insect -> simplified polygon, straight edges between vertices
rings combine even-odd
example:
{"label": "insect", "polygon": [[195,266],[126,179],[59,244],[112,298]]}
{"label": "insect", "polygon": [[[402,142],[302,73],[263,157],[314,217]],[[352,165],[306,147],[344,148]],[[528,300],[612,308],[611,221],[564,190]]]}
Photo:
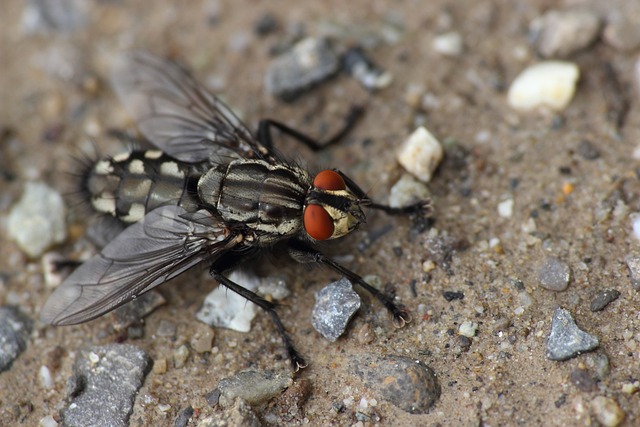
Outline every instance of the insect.
{"label": "insect", "polygon": [[[276,305],[229,279],[225,273],[260,252],[277,244],[284,244],[292,258],[301,263],[317,263],[332,269],[368,291],[387,307],[399,328],[409,319],[408,312],[391,298],[370,285],[358,275],[317,250],[314,245],[320,241],[336,239],[349,234],[365,221],[364,208],[378,209],[391,214],[423,213],[429,209],[428,200],[403,208],[394,208],[373,202],[355,182],[338,170],[324,170],[312,175],[305,169],[287,161],[273,149],[271,129],[276,128],[316,150],[323,145],[277,121],[261,120],[256,136],[241,122],[227,106],[195,80],[186,69],[174,62],[140,52],[127,55],[114,69],[113,85],[122,103],[135,120],[141,132],[158,150],[137,151],[94,162],[84,175],[82,185],[95,211],[117,218],[126,227],[97,254],[78,267],[51,295],[41,311],[41,321],[55,325],[68,325],[86,322],[110,311],[175,277],[199,263],[208,262],[210,275],[220,284],[260,306],[272,317],[295,371],[307,364],[293,345],[276,311]],[[358,111],[354,109],[343,129],[325,144],[330,144],[341,138],[352,126]]]}

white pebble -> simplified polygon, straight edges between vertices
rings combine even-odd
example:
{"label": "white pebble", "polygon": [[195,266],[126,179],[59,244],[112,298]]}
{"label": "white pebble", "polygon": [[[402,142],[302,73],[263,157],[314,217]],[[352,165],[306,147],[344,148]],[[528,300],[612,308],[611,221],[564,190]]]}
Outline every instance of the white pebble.
{"label": "white pebble", "polygon": [[545,61],[529,67],[519,74],[512,83],[508,93],[508,99],[509,105],[516,109],[527,110],[537,108],[541,106],[546,106],[556,110],[563,110],[573,98],[580,73],[579,69],[575,63],[560,61]]}
{"label": "white pebble", "polygon": [[[249,332],[251,328],[251,322],[257,312],[257,306],[235,293],[228,290],[224,286],[219,286],[207,295],[202,307],[196,315],[197,319],[211,326],[223,327],[229,329],[241,332]],[[254,274],[236,270],[229,275],[229,279],[254,292],[259,287],[260,279]]]}
{"label": "white pebble", "polygon": [[630,215],[632,223],[632,228],[634,237],[639,240],[640,240],[640,214],[636,213]]}
{"label": "white pebble", "polygon": [[621,424],[626,417],[625,413],[619,406],[615,400],[602,396],[596,396],[591,402],[591,408],[600,424],[607,427],[615,427]]}
{"label": "white pebble", "polygon": [[476,322],[468,321],[464,321],[459,327],[459,334],[470,338],[474,336],[475,336],[476,332],[478,328],[478,324]]}
{"label": "white pebble", "polygon": [[425,200],[429,198],[429,192],[426,186],[408,174],[404,174],[393,186],[390,191],[389,200],[389,205],[392,207],[404,207],[421,200]]}
{"label": "white pebble", "polygon": [[12,209],[8,218],[8,233],[29,257],[38,257],[48,248],[54,244],[62,242],[66,237],[66,215],[64,202],[61,195],[56,191],[43,183],[27,183],[23,194],[20,200]]}
{"label": "white pebble", "polygon": [[442,55],[454,57],[458,56],[462,54],[464,49],[464,44],[462,36],[457,32],[453,31],[446,33],[442,34],[434,38],[432,45],[434,50]]}
{"label": "white pebble", "polygon": [[443,157],[443,150],[440,143],[426,128],[421,126],[415,130],[401,146],[397,156],[398,162],[409,172],[423,182],[429,182],[434,172],[440,163]]}
{"label": "white pebble", "polygon": [[508,199],[498,204],[498,213],[500,217],[505,218],[511,218],[513,214],[513,210],[514,200],[512,199]]}
{"label": "white pebble", "polygon": [[44,366],[41,366],[38,373],[40,382],[43,387],[48,390],[52,389],[54,384],[53,385],[53,380],[50,371],[46,365],[42,365]]}
{"label": "white pebble", "polygon": [[40,419],[39,424],[40,427],[56,427],[59,425],[51,415],[48,415]]}

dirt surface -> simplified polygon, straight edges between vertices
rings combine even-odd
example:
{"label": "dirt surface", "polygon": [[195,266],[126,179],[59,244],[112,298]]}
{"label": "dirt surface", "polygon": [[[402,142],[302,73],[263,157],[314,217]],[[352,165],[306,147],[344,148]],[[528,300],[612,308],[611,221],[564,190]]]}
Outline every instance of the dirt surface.
{"label": "dirt surface", "polygon": [[[562,112],[517,112],[508,106],[505,89],[520,71],[539,60],[528,36],[529,23],[548,9],[582,5],[604,17],[624,3],[525,1],[394,2],[390,1],[258,2],[176,2],[161,0],[152,2],[88,1],[85,25],[75,30],[31,34],[24,29],[24,2],[3,2],[0,20],[0,131],[0,222],[4,230],[9,211],[19,198],[27,181],[42,181],[63,193],[70,189],[67,173],[77,167],[71,156],[95,146],[101,154],[116,154],[122,147],[104,137],[108,129],[130,129],[133,125],[107,85],[107,71],[113,55],[136,47],[181,59],[253,126],[263,117],[276,118],[315,136],[336,127],[353,101],[367,105],[366,116],[343,144],[315,156],[286,138],[275,142],[281,150],[314,165],[331,165],[347,172],[376,198],[385,202],[390,188],[404,172],[395,160],[397,146],[421,123],[445,144],[445,160],[429,185],[435,208],[433,229],[412,235],[412,220],[371,213],[366,227],[326,249],[360,273],[378,275],[413,312],[413,323],[396,330],[384,308],[368,297],[345,335],[333,344],[315,333],[309,320],[315,292],[337,275],[274,257],[255,265],[261,274],[284,274],[293,293],[279,310],[296,343],[310,364],[293,379],[307,399],[288,393],[255,410],[264,421],[285,425],[352,425],[361,422],[387,426],[448,425],[589,425],[597,423],[593,400],[600,396],[610,397],[626,416],[624,425],[640,425],[640,393],[628,391],[640,378],[640,295],[632,287],[625,258],[640,255],[640,242],[632,235],[631,218],[640,208],[638,162],[632,155],[640,140],[639,94],[632,75],[639,50],[621,51],[600,40],[567,58],[578,65],[582,73],[573,102]],[[286,370],[288,363],[268,315],[258,315],[249,334],[215,329],[214,353],[191,352],[183,368],[173,367],[174,351],[205,328],[193,315],[215,283],[196,270],[160,288],[168,302],[145,319],[143,338],[126,340],[146,351],[154,361],[167,359],[166,373],[149,372],[136,400],[129,425],[172,425],[182,410],[190,406],[197,410],[189,426],[217,411],[204,399],[220,379],[247,368]],[[65,403],[66,386],[77,351],[84,346],[122,341],[108,316],[80,326],[53,328],[36,323],[26,349],[0,378],[0,425],[36,425],[47,414],[57,418]],[[363,44],[372,59],[395,77],[390,87],[371,94],[343,73],[287,105],[264,92],[263,79],[273,48],[292,38],[296,28],[311,36],[330,35],[341,45]],[[411,414],[380,398],[375,387],[365,386],[351,365],[371,354],[393,354],[421,360],[436,372],[443,392],[428,414]],[[17,305],[33,319],[51,291],[44,284],[41,259],[28,259],[3,231],[0,240],[0,304]],[[555,308],[569,309],[580,328],[599,338],[599,349],[563,362],[547,360],[545,342]],[[52,250],[72,258],[94,250],[84,237],[86,214],[72,209],[68,217],[70,237]],[[538,286],[538,269],[547,257],[556,257],[572,269],[568,289],[557,293]],[[461,33],[465,49],[458,57],[445,57],[433,50],[432,39],[447,30]],[[596,293],[608,287],[620,291],[620,297],[598,313],[588,308]],[[253,27],[268,13],[274,17],[279,27],[267,36],[256,35]],[[479,330],[468,342],[457,334],[464,321],[476,321]],[[37,378],[43,364],[52,371],[54,387],[48,391]],[[362,398],[377,400],[367,419],[357,415]],[[174,338],[156,334],[162,320],[178,327]],[[391,223],[392,230],[364,247],[358,245]],[[512,215],[498,216],[498,204],[513,199]],[[417,108],[407,92],[427,94],[427,104]],[[586,140],[599,152],[595,159],[578,150]],[[450,259],[433,251],[434,239],[442,243]],[[463,292],[464,299],[446,300],[444,291]],[[608,357],[607,370],[596,366]],[[368,327],[374,339],[362,338]]]}

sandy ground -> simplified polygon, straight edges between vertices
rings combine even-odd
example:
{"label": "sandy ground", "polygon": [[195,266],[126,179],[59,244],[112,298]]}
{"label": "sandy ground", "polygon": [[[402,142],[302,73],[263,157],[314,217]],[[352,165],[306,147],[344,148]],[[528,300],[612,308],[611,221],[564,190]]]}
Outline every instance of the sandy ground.
{"label": "sandy ground", "polygon": [[[597,422],[591,401],[598,396],[610,397],[626,415],[625,425],[640,424],[640,395],[622,389],[640,378],[640,296],[632,287],[624,257],[638,253],[640,243],[632,236],[630,215],[640,209],[638,162],[631,157],[640,137],[638,94],[632,71],[639,51],[621,52],[601,41],[570,57],[582,73],[574,100],[563,113],[516,112],[507,105],[505,89],[521,70],[538,60],[526,33],[530,21],[551,7],[563,8],[578,3],[607,16],[599,2],[499,1],[366,1],[305,3],[281,1],[177,2],[161,0],[154,2],[91,1],[85,27],[68,33],[28,34],[23,29],[24,2],[3,2],[0,20],[0,128],[6,136],[1,142],[0,220],[4,229],[9,209],[18,199],[27,180],[43,181],[64,193],[75,166],[70,155],[91,146],[89,134],[102,153],[115,154],[120,148],[103,138],[107,129],[132,125],[105,82],[110,58],[121,51],[140,48],[181,58],[254,126],[261,117],[275,118],[316,135],[336,125],[353,100],[367,104],[367,115],[344,144],[315,156],[287,140],[276,142],[280,148],[312,163],[336,166],[348,173],[382,201],[403,171],[394,159],[397,147],[418,124],[425,124],[445,145],[446,159],[429,186],[434,200],[434,229],[410,239],[411,221],[372,214],[366,228],[328,249],[335,256],[353,255],[348,267],[394,284],[397,296],[414,312],[414,322],[397,331],[382,308],[368,298],[344,337],[330,344],[312,329],[310,318],[314,292],[337,276],[278,259],[259,265],[261,274],[284,273],[293,292],[280,312],[309,365],[294,378],[308,386],[310,395],[293,413],[282,397],[255,411],[260,415],[278,413],[285,425],[352,425],[359,421],[355,414],[361,398],[377,400],[373,418],[378,425],[590,425]],[[171,365],[173,352],[204,327],[193,316],[215,283],[195,271],[160,289],[169,302],[145,319],[143,338],[128,341],[169,364],[166,374],[150,373],[139,392],[130,425],[172,425],[179,412],[190,405],[199,409],[191,425],[214,411],[203,398],[219,380],[245,368],[286,369],[287,363],[268,316],[258,315],[249,334],[215,329],[216,354],[192,353],[182,369]],[[37,323],[26,350],[0,378],[0,425],[36,425],[45,415],[56,415],[64,406],[65,386],[78,348],[118,341],[107,317],[76,327],[50,328]],[[344,74],[286,105],[265,93],[262,79],[271,58],[268,52],[300,24],[308,35],[339,34],[343,43],[369,41],[369,55],[395,78],[390,88],[370,94]],[[443,392],[429,414],[410,414],[381,399],[354,374],[351,364],[368,354],[395,354],[422,360],[437,373]],[[27,259],[3,231],[0,240],[0,304],[17,303],[33,319],[51,291],[45,287],[40,259]],[[582,329],[600,338],[599,349],[561,363],[546,359],[544,346],[555,308],[568,308]],[[537,285],[539,263],[551,255],[571,267],[571,280],[566,291],[554,293]],[[432,258],[427,237],[436,235],[458,243],[448,266],[425,273],[422,264]],[[70,237],[54,251],[73,257],[91,250],[83,235],[86,217],[70,212]],[[448,59],[434,51],[432,41],[437,34],[454,30],[462,34],[466,48],[461,56]],[[603,288],[617,289],[622,295],[601,312],[590,312],[588,303]],[[280,29],[268,36],[256,36],[252,27],[268,12],[276,18]],[[37,372],[54,358],[61,366],[53,367],[54,390],[47,390],[39,383]],[[468,346],[461,345],[457,329],[463,321],[478,322],[478,331]],[[408,87],[420,87],[432,102],[417,110],[407,99]],[[390,223],[394,228],[362,251],[357,244]],[[588,139],[601,155],[592,161],[581,155],[577,146]],[[162,319],[178,326],[173,339],[155,334]],[[506,217],[497,214],[500,201],[513,199],[513,214]],[[463,291],[464,300],[446,301],[443,291]],[[604,70],[610,63],[621,87],[617,90]],[[373,342],[357,338],[364,328],[374,331]],[[346,400],[356,403],[337,413],[332,407]],[[610,112],[623,111],[621,127],[612,120]],[[608,356],[608,373],[593,365]],[[592,380],[587,386],[575,379],[578,372]],[[615,106],[618,101],[628,104],[628,113]],[[409,289],[414,279],[417,298]]]}

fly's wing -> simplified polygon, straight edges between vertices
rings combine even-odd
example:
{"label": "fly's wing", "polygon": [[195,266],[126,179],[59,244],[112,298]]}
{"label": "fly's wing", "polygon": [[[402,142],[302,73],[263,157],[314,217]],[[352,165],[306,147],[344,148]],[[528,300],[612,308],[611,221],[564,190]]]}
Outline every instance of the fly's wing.
{"label": "fly's wing", "polygon": [[112,84],[121,102],[136,121],[141,132],[157,147],[174,158],[189,163],[194,163],[228,157],[235,158],[263,158],[269,151],[255,139],[251,132],[229,108],[194,79],[188,71],[172,61],[160,58],[146,52],[135,52],[123,56],[114,65],[111,75]]}
{"label": "fly's wing", "polygon": [[139,222],[128,227],[96,255],[77,268],[52,294],[41,311],[41,321],[52,325],[65,325],[81,323],[95,318],[110,311],[178,275],[205,259],[214,259],[222,253],[237,244],[233,235],[228,235],[223,224],[205,211],[199,211],[187,219],[185,210],[178,206],[165,206],[152,211]]}

